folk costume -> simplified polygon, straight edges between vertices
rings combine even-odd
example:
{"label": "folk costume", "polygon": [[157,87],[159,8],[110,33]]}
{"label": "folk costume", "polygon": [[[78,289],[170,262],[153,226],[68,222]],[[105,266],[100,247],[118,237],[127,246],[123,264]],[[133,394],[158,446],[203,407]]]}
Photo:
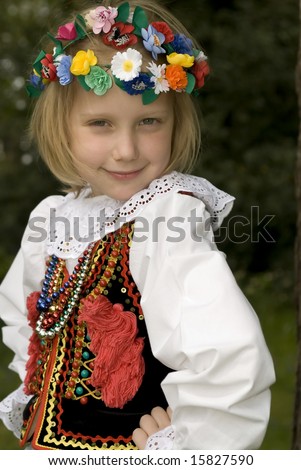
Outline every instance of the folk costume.
{"label": "folk costume", "polygon": [[273,364],[256,315],[238,287],[222,253],[217,249],[212,234],[232,208],[233,198],[201,178],[173,172],[153,182],[126,202],[116,201],[106,196],[93,197],[88,187],[78,195],[51,196],[40,203],[32,213],[19,252],[0,289],[0,315],[6,325],[3,329],[3,341],[16,355],[9,367],[20,375],[23,385],[0,403],[0,413],[5,425],[21,438],[22,445],[30,441],[33,449],[136,449],[131,436],[141,417],[156,406],[169,407],[173,410],[171,428],[162,433],[162,442],[158,448],[190,449],[255,449],[260,447],[268,423],[270,407],[270,387],[274,380]]}

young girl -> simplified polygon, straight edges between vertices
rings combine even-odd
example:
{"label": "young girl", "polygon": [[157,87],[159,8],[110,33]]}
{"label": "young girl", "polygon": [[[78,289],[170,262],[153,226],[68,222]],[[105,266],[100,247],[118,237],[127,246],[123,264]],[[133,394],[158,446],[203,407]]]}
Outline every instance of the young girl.
{"label": "young girl", "polygon": [[21,249],[1,286],[0,313],[6,325],[3,329],[3,342],[16,353],[10,367],[20,375],[22,385],[1,402],[1,417],[7,427],[20,437],[22,446],[37,449],[254,449],[261,447],[269,418],[271,385],[274,381],[273,365],[256,315],[238,287],[223,255],[214,244],[213,233],[231,209],[233,198],[201,178],[188,175],[199,149],[199,124],[193,102],[209,72],[206,57],[179,21],[153,0],[133,0],[123,3],[117,0],[84,10],[48,37],[51,44],[36,57],[28,86],[29,94],[38,98],[31,120],[31,132],[40,152],[53,174],[69,188],[67,195],[49,196],[33,210],[23,237]]}

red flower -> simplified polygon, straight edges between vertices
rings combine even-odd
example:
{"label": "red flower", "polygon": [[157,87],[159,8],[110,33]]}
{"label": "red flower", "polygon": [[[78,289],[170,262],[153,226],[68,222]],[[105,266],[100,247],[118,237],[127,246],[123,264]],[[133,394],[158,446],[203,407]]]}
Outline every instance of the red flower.
{"label": "red flower", "polygon": [[137,43],[137,36],[131,33],[135,30],[134,25],[127,25],[121,22],[116,22],[112,27],[110,31],[102,36],[103,42],[107,45],[115,48],[119,50],[123,50],[129,46]]}
{"label": "red flower", "polygon": [[53,56],[50,54],[46,54],[45,58],[41,60],[42,68],[41,73],[42,77],[51,81],[57,80],[56,79],[57,75],[56,68],[53,62]]}
{"label": "red flower", "polygon": [[165,35],[165,39],[164,43],[169,43],[173,41],[174,39],[174,35],[172,31],[168,25],[164,22],[152,22],[151,25],[159,32]]}
{"label": "red flower", "polygon": [[58,32],[56,38],[56,39],[63,40],[73,40],[77,38],[77,32],[74,23],[70,22],[72,23],[67,23],[63,25],[58,28]]}
{"label": "red flower", "polygon": [[210,72],[210,70],[207,62],[203,60],[203,61],[195,63],[191,70],[192,74],[194,75],[196,79],[196,83],[195,88],[198,89],[202,88],[204,86],[205,78]]}

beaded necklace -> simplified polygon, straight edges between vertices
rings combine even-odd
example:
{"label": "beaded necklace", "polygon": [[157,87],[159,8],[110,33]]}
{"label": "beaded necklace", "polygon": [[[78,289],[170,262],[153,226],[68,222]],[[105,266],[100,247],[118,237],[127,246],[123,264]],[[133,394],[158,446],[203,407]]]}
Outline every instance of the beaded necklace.
{"label": "beaded necklace", "polygon": [[[79,306],[85,287],[86,282],[93,272],[101,254],[101,249],[106,240],[102,240],[90,244],[78,261],[67,281],[64,281],[66,270],[66,261],[54,255],[51,256],[48,262],[42,289],[36,307],[40,314],[36,324],[36,332],[41,339],[51,339],[64,328],[73,310]],[[113,274],[117,259],[120,253],[120,246],[124,238],[129,236],[131,229],[126,223],[121,229],[117,231],[114,245],[101,279],[91,295],[95,296],[100,295]]]}
{"label": "beaded necklace", "polygon": [[36,326],[36,331],[40,338],[52,339],[57,334],[58,334],[65,325],[73,309],[78,306],[81,293],[89,270],[94,244],[91,244],[79,259],[67,282],[63,283],[66,263],[64,259],[59,258],[54,255],[50,257],[47,268],[40,296],[37,303],[37,309],[40,313]]}

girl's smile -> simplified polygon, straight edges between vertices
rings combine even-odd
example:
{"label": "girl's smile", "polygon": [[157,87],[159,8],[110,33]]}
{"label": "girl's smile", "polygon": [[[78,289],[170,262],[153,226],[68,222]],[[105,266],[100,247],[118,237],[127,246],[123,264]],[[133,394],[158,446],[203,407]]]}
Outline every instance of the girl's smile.
{"label": "girl's smile", "polygon": [[127,200],[136,193],[149,185],[151,181],[161,176],[165,171],[170,161],[174,120],[172,96],[163,93],[155,102],[144,106],[140,96],[130,96],[115,85],[103,96],[97,96],[93,93],[87,92],[79,87],[72,110],[70,124],[71,148],[78,173],[91,187],[94,195],[104,194],[119,200]]}

